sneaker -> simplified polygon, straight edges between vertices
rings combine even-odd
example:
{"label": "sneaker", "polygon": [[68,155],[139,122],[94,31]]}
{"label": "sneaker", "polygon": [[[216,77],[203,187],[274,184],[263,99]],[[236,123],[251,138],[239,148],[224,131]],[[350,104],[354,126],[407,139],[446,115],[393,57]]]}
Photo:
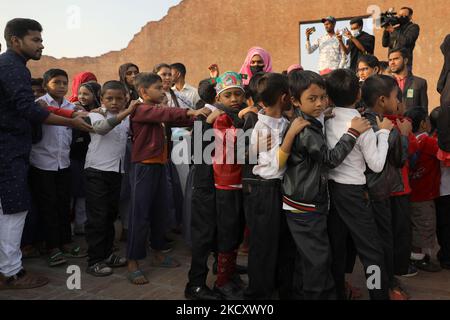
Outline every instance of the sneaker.
{"label": "sneaker", "polygon": [[429,255],[427,255],[421,260],[411,260],[415,267],[421,270],[428,272],[438,272],[442,270],[440,266],[432,262]]}
{"label": "sneaker", "polygon": [[49,279],[45,277],[31,274],[28,273],[23,269],[15,275],[10,277],[5,277],[0,273],[0,290],[13,290],[28,289],[32,289],[42,287],[49,283]]}
{"label": "sneaker", "polygon": [[118,256],[114,254],[111,254],[109,258],[104,261],[107,266],[111,268],[118,268],[123,267],[127,265],[127,259],[123,257]]}
{"label": "sneaker", "polygon": [[402,275],[402,277],[404,277],[408,278],[416,276],[418,274],[418,270],[417,269],[414,265],[415,264],[410,263],[408,267],[408,270],[406,274]]}
{"label": "sneaker", "polygon": [[221,296],[214,292],[206,286],[193,286],[187,285],[185,291],[185,295],[186,299],[191,300],[205,301],[209,301],[220,300]]}
{"label": "sneaker", "polygon": [[87,273],[92,275],[96,277],[104,277],[109,276],[113,274],[113,270],[106,264],[102,262],[100,262],[88,267],[86,270]]}
{"label": "sneaker", "polygon": [[242,300],[244,299],[243,290],[236,287],[232,282],[228,282],[227,284],[221,287],[217,287],[215,284],[213,291],[217,294],[220,295],[223,300]]}

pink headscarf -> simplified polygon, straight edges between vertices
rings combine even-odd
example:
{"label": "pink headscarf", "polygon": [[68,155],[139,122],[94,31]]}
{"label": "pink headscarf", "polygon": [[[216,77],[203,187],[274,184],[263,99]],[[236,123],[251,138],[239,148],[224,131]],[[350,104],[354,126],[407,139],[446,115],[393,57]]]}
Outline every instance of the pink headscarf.
{"label": "pink headscarf", "polygon": [[295,70],[299,70],[303,71],[304,70],[302,66],[298,64],[294,64],[290,66],[287,70],[287,72],[288,74]]}
{"label": "pink headscarf", "polygon": [[272,62],[270,54],[264,49],[259,47],[252,47],[248,52],[247,56],[243,65],[240,71],[241,74],[245,74],[248,76],[247,79],[244,79],[243,82],[244,85],[248,85],[253,75],[250,68],[251,61],[254,56],[257,55],[261,56],[261,57],[265,64],[264,71],[265,72],[272,72]]}

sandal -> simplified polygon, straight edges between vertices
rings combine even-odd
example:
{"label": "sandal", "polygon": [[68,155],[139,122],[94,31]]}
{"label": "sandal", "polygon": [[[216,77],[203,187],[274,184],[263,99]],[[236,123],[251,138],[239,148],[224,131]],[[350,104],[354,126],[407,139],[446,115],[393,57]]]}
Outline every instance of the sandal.
{"label": "sandal", "polygon": [[118,268],[123,267],[127,265],[127,259],[113,254],[111,254],[111,256],[107,259],[104,261],[108,267],[113,268]]}
{"label": "sandal", "polygon": [[[136,270],[138,271],[130,272],[128,273],[127,278],[130,282],[131,284],[138,285],[144,285],[149,283],[148,279],[146,278],[144,274],[141,270]],[[140,279],[142,279],[142,282],[136,282]]]}
{"label": "sandal", "polygon": [[87,252],[82,252],[80,246],[74,246],[76,247],[72,247],[69,251],[67,251],[63,249],[63,253],[64,257],[69,258],[83,258],[88,256]]}
{"label": "sandal", "polygon": [[68,262],[66,261],[68,260],[64,259],[63,253],[60,251],[56,252],[56,253],[49,257],[48,262],[48,263],[50,267],[54,267],[65,264]]}
{"label": "sandal", "polygon": [[153,267],[168,268],[176,268],[180,267],[181,264],[175,259],[171,257],[166,255],[163,260],[163,261],[160,262],[156,260],[158,259],[154,257],[152,260],[152,265]]}
{"label": "sandal", "polygon": [[31,275],[27,273],[23,268],[20,272],[13,276],[7,278],[3,277],[0,281],[0,290],[13,290],[30,289],[42,287],[49,283],[49,279],[41,276]]}

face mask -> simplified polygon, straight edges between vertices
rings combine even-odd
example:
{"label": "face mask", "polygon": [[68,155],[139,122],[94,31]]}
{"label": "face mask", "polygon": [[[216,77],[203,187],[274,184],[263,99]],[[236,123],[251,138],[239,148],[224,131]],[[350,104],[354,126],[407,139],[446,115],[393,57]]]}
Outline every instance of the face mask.
{"label": "face mask", "polygon": [[251,66],[250,68],[253,76],[254,75],[257,73],[265,71],[264,70],[264,66]]}
{"label": "face mask", "polygon": [[351,30],[351,35],[352,33],[353,37],[357,37],[361,34],[361,30]]}

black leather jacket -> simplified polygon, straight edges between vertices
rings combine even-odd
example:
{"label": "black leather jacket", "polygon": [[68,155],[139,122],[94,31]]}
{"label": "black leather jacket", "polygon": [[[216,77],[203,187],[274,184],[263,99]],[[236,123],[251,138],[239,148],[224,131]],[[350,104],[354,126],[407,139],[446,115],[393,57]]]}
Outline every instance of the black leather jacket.
{"label": "black leather jacket", "polygon": [[305,114],[296,109],[296,115],[302,117],[310,122],[311,126],[305,128],[295,139],[290,156],[287,163],[287,169],[283,181],[283,202],[301,211],[315,211],[327,214],[329,207],[328,180],[328,170],[335,168],[340,165],[355,146],[356,140],[354,136],[345,133],[333,150],[328,149],[327,144],[322,125],[318,120]]}
{"label": "black leather jacket", "polygon": [[[367,185],[369,193],[369,198],[376,201],[388,199],[392,192],[400,192],[404,190],[404,188],[401,171],[407,160],[408,140],[402,138],[398,130],[394,129],[390,133],[388,140],[389,148],[385,165],[381,173],[375,173],[368,168],[366,172]],[[371,111],[366,111],[364,115],[370,122],[375,132],[380,130],[377,124],[376,118],[378,114]]]}

